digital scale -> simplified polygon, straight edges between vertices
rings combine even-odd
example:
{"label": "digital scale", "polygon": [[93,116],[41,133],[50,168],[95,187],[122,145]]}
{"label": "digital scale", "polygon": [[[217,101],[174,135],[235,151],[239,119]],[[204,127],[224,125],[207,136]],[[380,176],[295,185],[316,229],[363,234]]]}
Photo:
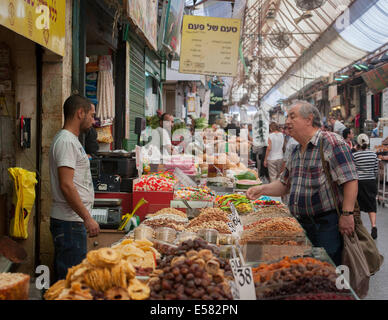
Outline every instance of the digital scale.
{"label": "digital scale", "polygon": [[118,229],[121,221],[122,211],[121,204],[123,199],[95,199],[94,204],[92,211],[92,217],[99,225],[101,229]]}

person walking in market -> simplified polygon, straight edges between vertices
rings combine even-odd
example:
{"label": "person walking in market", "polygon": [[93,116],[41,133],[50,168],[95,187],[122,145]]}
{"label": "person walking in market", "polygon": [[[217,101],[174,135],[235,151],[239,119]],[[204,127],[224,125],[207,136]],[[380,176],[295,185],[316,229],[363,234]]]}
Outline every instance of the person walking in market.
{"label": "person walking in market", "polygon": [[360,134],[357,139],[357,151],[353,153],[353,155],[359,177],[358,186],[358,194],[357,198],[361,211],[368,213],[371,224],[371,235],[373,239],[377,238],[376,216],[377,208],[376,202],[377,192],[377,185],[378,165],[379,161],[375,152],[368,150],[369,138],[366,134]]}
{"label": "person walking in market", "polygon": [[90,237],[97,236],[100,230],[98,223],[91,217],[91,212],[94,201],[94,191],[90,169],[90,165],[88,157],[78,138],[80,134],[90,129],[94,122],[95,106],[87,99],[80,95],[72,95],[64,102],[64,116],[65,120],[63,129],[57,133],[51,145],[49,156],[49,166],[52,196],[53,200],[51,209],[50,228],[54,244],[54,268],[56,280],[65,279],[68,268],[80,263],[86,258],[87,248],[87,232]]}
{"label": "person walking in market", "polygon": [[352,151],[355,151],[354,136],[355,138],[353,130],[351,128],[347,128],[343,130],[342,135],[345,140],[346,143],[348,144]]}
{"label": "person walking in market", "polygon": [[[351,235],[354,231],[354,219],[353,215],[358,189],[358,176],[355,164],[349,147],[340,135],[329,132],[321,132],[321,116],[317,108],[305,101],[296,101],[289,110],[286,124],[292,137],[299,143],[293,151],[279,180],[273,182],[269,184],[250,188],[247,192],[247,197],[253,200],[265,195],[278,197],[290,193],[289,206],[290,211],[298,220],[305,230],[308,237],[315,247],[323,247],[336,265],[340,265],[343,246],[343,234]],[[323,167],[321,157],[321,143],[325,161],[330,165],[330,172],[334,185],[330,186]],[[338,217],[331,187],[334,187],[334,194],[338,195],[338,205],[341,210],[341,217]]]}
{"label": "person walking in market", "polygon": [[268,168],[270,180],[271,183],[279,178],[282,171],[283,161],[283,153],[284,137],[283,133],[279,131],[279,126],[274,122],[272,122],[269,127],[270,133],[268,140],[268,145],[265,156],[264,162],[264,166]]}

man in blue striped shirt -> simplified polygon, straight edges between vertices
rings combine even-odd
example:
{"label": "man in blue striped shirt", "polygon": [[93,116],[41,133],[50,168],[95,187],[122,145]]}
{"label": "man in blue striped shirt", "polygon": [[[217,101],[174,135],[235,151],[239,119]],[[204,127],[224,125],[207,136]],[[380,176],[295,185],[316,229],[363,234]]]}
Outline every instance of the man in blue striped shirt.
{"label": "man in blue striped shirt", "polygon": [[[276,196],[282,196],[290,192],[289,208],[292,214],[297,217],[314,246],[323,247],[337,265],[341,264],[343,242],[341,234],[351,235],[354,231],[354,223],[353,212],[358,190],[358,177],[351,151],[343,138],[334,133],[321,131],[321,117],[317,108],[304,101],[297,101],[291,106],[286,123],[291,135],[299,144],[294,149],[286,163],[286,167],[280,179],[270,184],[254,187],[247,191],[248,198],[257,200],[261,195]],[[341,218],[337,217],[336,206],[322,164],[320,150],[320,143],[323,143],[323,149],[325,160],[329,163],[332,180],[336,183],[333,187],[336,195],[338,195],[339,207],[342,211]]]}

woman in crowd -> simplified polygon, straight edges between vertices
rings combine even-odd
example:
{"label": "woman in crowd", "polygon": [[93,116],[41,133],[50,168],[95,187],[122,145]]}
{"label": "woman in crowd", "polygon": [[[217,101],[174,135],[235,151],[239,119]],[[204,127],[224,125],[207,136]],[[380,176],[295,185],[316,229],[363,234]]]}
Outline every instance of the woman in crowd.
{"label": "woman in crowd", "polygon": [[359,177],[358,186],[358,194],[357,198],[361,211],[368,212],[372,227],[371,232],[372,239],[377,239],[376,215],[376,211],[377,181],[376,182],[378,171],[378,161],[377,154],[367,149],[369,144],[369,140],[368,136],[364,134],[360,134],[357,139],[358,144],[357,147],[357,151],[353,153],[356,166]]}
{"label": "woman in crowd", "polygon": [[283,133],[279,131],[279,127],[276,123],[272,122],[269,127],[270,133],[268,141],[268,145],[264,161],[264,166],[268,168],[270,180],[271,183],[279,178],[283,168],[283,151],[284,137]]}

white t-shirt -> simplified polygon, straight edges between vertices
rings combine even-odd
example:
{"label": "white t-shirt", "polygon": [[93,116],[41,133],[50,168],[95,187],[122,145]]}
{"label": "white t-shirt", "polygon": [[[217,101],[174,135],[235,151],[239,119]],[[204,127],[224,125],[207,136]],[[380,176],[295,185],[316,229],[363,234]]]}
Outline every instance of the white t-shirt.
{"label": "white t-shirt", "polygon": [[84,222],[78,214],[73,211],[67,202],[59,186],[58,167],[69,167],[74,169],[74,175],[73,182],[85,207],[91,212],[94,201],[94,191],[90,168],[90,163],[87,155],[83,147],[76,136],[68,130],[63,129],[55,136],[50,149],[49,157],[51,186],[53,201],[51,211],[51,217],[60,220],[69,221]]}
{"label": "white t-shirt", "polygon": [[[158,156],[160,157],[161,153],[160,154],[161,149],[164,158],[169,158],[170,156],[169,152],[167,151],[168,149],[171,145],[171,138],[167,130],[161,127],[156,128],[158,129],[152,130],[151,135],[152,139],[149,143],[156,147],[156,149],[160,151],[159,152]],[[154,153],[152,157],[155,157]]]}
{"label": "white t-shirt", "polygon": [[271,161],[283,159],[283,151],[284,137],[283,133],[280,132],[276,133],[272,133],[268,136],[271,141],[271,150],[268,156],[267,160]]}

